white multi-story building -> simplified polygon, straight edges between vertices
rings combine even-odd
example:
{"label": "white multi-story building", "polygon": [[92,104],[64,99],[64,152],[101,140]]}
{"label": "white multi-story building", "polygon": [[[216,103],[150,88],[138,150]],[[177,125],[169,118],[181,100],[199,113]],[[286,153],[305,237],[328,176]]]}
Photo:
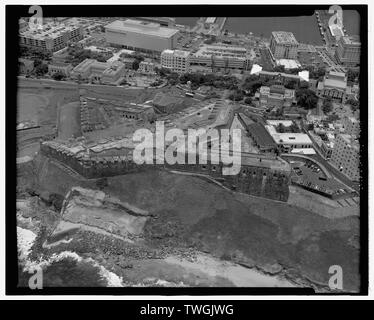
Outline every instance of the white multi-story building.
{"label": "white multi-story building", "polygon": [[42,28],[34,30],[30,29],[25,30],[20,32],[20,45],[23,46],[37,48],[46,51],[54,52],[59,50],[67,46],[69,42],[74,42],[83,39],[83,35],[84,31],[82,26],[74,24],[48,23],[50,24],[44,24]]}
{"label": "white multi-story building", "polygon": [[346,66],[355,66],[360,64],[361,46],[360,39],[356,36],[343,36],[345,37],[341,37],[338,43],[338,46],[335,52],[335,57],[337,58],[338,62]]}
{"label": "white multi-story building", "polygon": [[360,150],[358,142],[354,138],[353,136],[346,134],[339,134],[335,140],[334,147],[332,153],[331,160],[332,164],[336,166],[339,170],[351,180],[358,181],[360,177],[359,165],[360,161],[359,154]]}
{"label": "white multi-story building", "polygon": [[240,47],[222,44],[216,45],[204,45],[206,44],[200,46],[199,50],[191,55],[190,60],[191,64],[201,65],[209,67],[227,68],[236,69],[243,69],[247,70],[251,68],[251,62],[255,56],[255,54],[253,50],[250,51],[243,47]]}
{"label": "white multi-story building", "polygon": [[159,24],[140,20],[126,19],[128,20],[117,20],[105,26],[106,41],[111,45],[123,47],[127,49],[148,52],[157,52],[159,53],[166,49],[172,49],[176,47],[179,34],[179,30],[167,27],[163,27]]}
{"label": "white multi-story building", "polygon": [[278,31],[274,31],[271,36],[270,49],[275,59],[296,59],[297,57],[299,44],[296,39],[292,32]]}
{"label": "white multi-story building", "polygon": [[175,50],[165,49],[161,54],[161,67],[166,68],[178,73],[185,73],[189,72],[190,66],[190,55],[191,55],[189,51]]}

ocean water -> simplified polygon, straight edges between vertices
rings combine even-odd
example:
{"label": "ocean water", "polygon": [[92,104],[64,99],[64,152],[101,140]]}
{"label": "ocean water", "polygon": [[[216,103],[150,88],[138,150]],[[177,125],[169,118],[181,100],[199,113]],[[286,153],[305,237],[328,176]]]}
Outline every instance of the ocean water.
{"label": "ocean water", "polygon": [[[232,18],[228,17],[224,28],[233,33],[243,34],[251,32],[255,35],[259,36],[270,37],[272,31],[288,31],[293,32],[296,38],[299,42],[319,45],[323,44],[317,23],[316,17],[313,15],[311,16],[289,17],[238,17]],[[343,13],[343,23],[349,35],[358,35],[360,31],[360,16],[358,12],[353,10],[345,10]],[[195,24],[199,17],[176,17],[176,23],[187,25],[191,27],[195,25]]]}

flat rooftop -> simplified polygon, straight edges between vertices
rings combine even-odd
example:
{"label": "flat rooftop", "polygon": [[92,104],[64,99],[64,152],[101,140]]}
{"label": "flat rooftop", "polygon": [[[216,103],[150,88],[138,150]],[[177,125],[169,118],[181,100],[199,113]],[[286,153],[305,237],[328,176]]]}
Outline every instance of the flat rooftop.
{"label": "flat rooftop", "polygon": [[312,144],[312,142],[308,135],[303,133],[278,133],[273,125],[266,125],[265,127],[266,129],[272,137],[277,144]]}
{"label": "flat rooftop", "polygon": [[279,44],[290,44],[297,45],[298,43],[298,42],[292,32],[280,31],[274,31],[273,30],[272,35],[275,41]]}
{"label": "flat rooftop", "polygon": [[162,52],[162,53],[173,55],[177,57],[187,57],[191,54],[190,53],[189,51],[179,50],[175,50],[167,49]]}
{"label": "flat rooftop", "polygon": [[169,38],[178,33],[180,31],[177,29],[175,29],[164,27],[157,23],[150,22],[137,20],[128,19],[126,20],[117,20],[105,26],[106,31],[119,32],[124,32],[122,33],[131,32],[141,34],[145,34],[153,36],[165,38]]}
{"label": "flat rooftop", "polygon": [[80,26],[73,24],[66,24],[56,23],[58,24],[51,23],[53,24],[45,24],[42,29],[32,30],[33,29],[28,29],[24,31],[20,32],[20,36],[41,40],[50,39],[55,39],[67,32],[70,32],[76,30],[80,28]]}

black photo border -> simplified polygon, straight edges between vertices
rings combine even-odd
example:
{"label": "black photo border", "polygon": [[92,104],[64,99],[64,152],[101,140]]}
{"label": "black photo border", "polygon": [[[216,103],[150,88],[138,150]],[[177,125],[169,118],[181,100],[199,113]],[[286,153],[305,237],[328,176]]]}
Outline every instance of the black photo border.
{"label": "black photo border", "polygon": [[[306,295],[316,294],[312,289],[302,288],[174,288],[152,288],[148,287],[136,288],[131,287],[123,288],[45,288],[38,290],[17,287],[18,277],[16,220],[16,146],[17,78],[18,60],[18,21],[20,17],[31,16],[28,12],[30,5],[6,5],[6,81],[6,103],[5,107],[6,117],[6,203],[5,207],[6,219],[6,295],[155,295],[163,295],[167,296],[186,295],[194,296],[211,295]],[[171,16],[175,17],[210,16],[246,17],[251,16],[291,16],[310,15],[316,10],[326,10],[331,4],[321,5],[127,5],[42,5],[44,16],[49,17],[122,16]],[[357,10],[360,15],[361,56],[360,71],[360,94],[361,98],[360,111],[361,125],[360,149],[361,159],[360,209],[360,274],[361,288],[359,293],[352,293],[348,295],[368,295],[368,154],[368,5],[340,5],[345,10]],[[334,293],[330,295],[347,295],[347,293]]]}

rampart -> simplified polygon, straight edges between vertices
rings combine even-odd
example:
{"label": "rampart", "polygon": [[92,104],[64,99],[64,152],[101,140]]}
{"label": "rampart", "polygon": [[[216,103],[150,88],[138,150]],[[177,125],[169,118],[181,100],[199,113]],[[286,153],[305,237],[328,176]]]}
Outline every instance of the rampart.
{"label": "rampart", "polygon": [[81,146],[69,149],[62,144],[49,141],[41,143],[41,153],[46,156],[57,160],[68,166],[87,179],[92,179],[120,175],[147,170],[162,169],[168,169],[203,174],[215,179],[231,190],[248,194],[280,201],[287,201],[289,193],[290,176],[291,172],[289,164],[280,158],[254,154],[242,154],[242,163],[240,171],[237,175],[223,175],[222,170],[225,165],[223,163],[215,164],[208,160],[206,164],[201,164],[198,158],[195,164],[178,164],[171,165],[166,162],[163,164],[146,164],[138,165],[133,161],[131,149],[127,150],[127,154],[119,156],[104,156],[90,155],[85,147]]}

